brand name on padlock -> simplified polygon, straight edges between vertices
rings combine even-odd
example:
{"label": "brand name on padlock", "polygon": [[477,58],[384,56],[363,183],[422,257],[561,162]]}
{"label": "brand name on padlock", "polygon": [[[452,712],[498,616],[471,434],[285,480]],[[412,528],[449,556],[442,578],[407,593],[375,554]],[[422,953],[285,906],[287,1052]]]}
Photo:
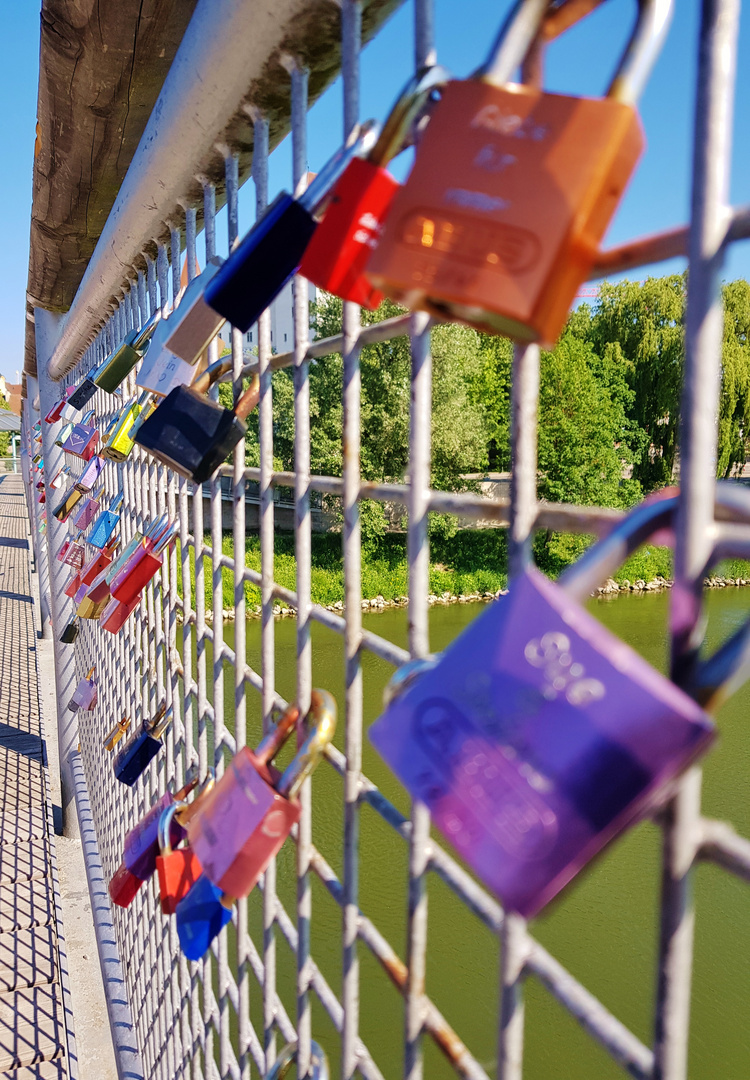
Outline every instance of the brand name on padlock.
{"label": "brand name on padlock", "polygon": [[[528,230],[515,226],[477,220],[459,215],[427,215],[421,211],[408,216],[403,225],[401,236],[404,243],[411,246],[452,255],[458,260],[477,266],[494,268],[501,272],[518,273],[532,269],[539,259],[542,249],[538,237]],[[452,265],[448,260],[435,265],[433,273],[453,273]]]}
{"label": "brand name on padlock", "polygon": [[516,114],[505,112],[496,102],[485,105],[476,113],[471,122],[470,127],[489,130],[495,133],[520,139],[530,139],[534,141],[541,141],[548,135],[549,127],[535,123],[531,117],[523,118]]}
{"label": "brand name on padlock", "polygon": [[552,631],[546,633],[540,638],[531,639],[525,646],[524,655],[528,663],[543,670],[544,682],[541,693],[548,700],[555,700],[560,693],[564,693],[569,703],[575,706],[582,706],[606,696],[606,688],[599,679],[585,677],[585,669],[582,664],[574,661],[569,637],[564,633]]}

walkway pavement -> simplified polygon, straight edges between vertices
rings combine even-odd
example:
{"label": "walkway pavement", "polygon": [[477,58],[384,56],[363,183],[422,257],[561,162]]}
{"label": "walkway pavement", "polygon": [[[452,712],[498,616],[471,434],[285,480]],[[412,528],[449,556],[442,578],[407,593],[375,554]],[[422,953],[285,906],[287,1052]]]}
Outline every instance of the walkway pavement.
{"label": "walkway pavement", "polygon": [[[62,1080],[78,1070],[69,1068],[67,1027],[72,1028],[65,948],[62,930],[45,742],[40,709],[37,664],[37,647],[27,539],[27,518],[21,476],[0,476],[0,1077],[18,1080]],[[71,1040],[71,1059],[75,1059],[75,1048]]]}

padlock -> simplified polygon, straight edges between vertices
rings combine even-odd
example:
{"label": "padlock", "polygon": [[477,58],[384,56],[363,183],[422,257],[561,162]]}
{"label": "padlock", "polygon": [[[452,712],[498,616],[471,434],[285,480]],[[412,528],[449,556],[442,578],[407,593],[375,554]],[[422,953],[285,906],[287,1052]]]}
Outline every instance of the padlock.
{"label": "padlock", "polygon": [[203,874],[187,894],[175,905],[176,926],[181,949],[186,958],[194,961],[200,959],[207,951],[211,943],[231,920],[231,910],[222,891]]}
{"label": "padlock", "polygon": [[[163,811],[175,802],[183,803],[187,794],[197,785],[197,775],[193,775],[182,789],[175,794],[168,791],[152,806],[144,818],[126,834],[123,847],[123,861],[109,883],[109,894],[113,902],[123,907],[128,907],[141,887],[154,874],[159,853],[158,826]],[[171,823],[170,839],[173,844],[178,844],[184,836],[184,829],[176,816]]]}
{"label": "padlock", "polygon": [[144,392],[137,398],[131,399],[125,406],[116,421],[112,426],[107,437],[102,446],[102,455],[111,460],[122,461],[129,456],[133,448],[136,426],[141,418],[149,415],[155,409],[156,405],[149,392]]}
{"label": "padlock", "polygon": [[205,396],[205,391],[221,376],[231,370],[232,363],[231,356],[218,361],[199,377],[192,388],[177,386],[141,426],[135,436],[136,442],[157,459],[180,474],[199,484],[209,479],[247,432],[246,418],[259,400],[259,380],[255,375],[250,386],[242,395],[233,410],[227,409]]}
{"label": "padlock", "polygon": [[57,436],[54,440],[54,445],[62,448],[69,437],[75,426],[75,420],[67,420],[62,426]]}
{"label": "padlock", "polygon": [[347,142],[322,169],[304,193],[296,200],[285,192],[280,193],[263,215],[233,251],[206,289],[205,300],[212,308],[244,333],[279,294],[298,268],[305,250],[317,226],[317,217],[324,209],[333,188],[353,158],[369,153],[376,141],[378,128],[374,121],[367,121],[355,131]]}
{"label": "padlock", "polygon": [[84,493],[90,492],[103,472],[106,463],[102,457],[95,455],[88,462],[82,473],[75,482],[74,486],[78,490]]}
{"label": "padlock", "polygon": [[68,565],[78,570],[82,568],[85,557],[84,548],[81,542],[81,531],[77,535],[65,548],[65,553],[60,560],[66,565]]}
{"label": "padlock", "polygon": [[108,509],[101,511],[95,521],[86,542],[97,548],[104,548],[110,541],[114,532],[118,525],[120,520],[119,512],[124,500],[124,492],[119,492],[112,500]]}
{"label": "padlock", "polygon": [[[284,1080],[292,1066],[297,1061],[298,1051],[298,1043],[291,1043],[284,1047],[271,1068],[266,1074],[265,1080]],[[309,1080],[329,1080],[330,1076],[328,1059],[325,1053],[316,1041],[310,1040],[310,1059]]]}
{"label": "padlock", "polygon": [[45,416],[45,422],[50,423],[57,422],[61,418],[63,408],[76,389],[73,385],[66,388],[61,399],[53,405]]}
{"label": "padlock", "polygon": [[104,599],[108,600],[110,596],[110,584],[113,577],[127,562],[144,538],[140,533],[136,532],[129,542],[109,566],[102,571],[92,583],[89,589],[88,596],[95,601]]}
{"label": "padlock", "polygon": [[103,747],[107,750],[111,752],[120,740],[126,735],[131,724],[130,718],[124,715],[106,735],[102,742]]}
{"label": "padlock", "polygon": [[80,587],[81,582],[80,577],[80,569],[78,570],[74,570],[63,588],[63,593],[72,599],[75,595]]}
{"label": "padlock", "polygon": [[225,319],[206,303],[205,296],[206,289],[225,261],[216,255],[208,261],[204,270],[188,284],[178,306],[167,321],[167,334],[163,346],[170,352],[191,365],[195,365],[224,325]]}
{"label": "padlock", "polygon": [[115,537],[106,545],[101,548],[96,550],[88,561],[83,566],[81,572],[81,582],[87,586],[91,586],[100,573],[110,566],[116,550],[119,541]]}
{"label": "padlock", "polygon": [[108,601],[107,599],[98,602],[91,600],[87,593],[87,588],[84,584],[75,594],[74,599],[78,604],[76,611],[77,618],[92,620],[99,620],[107,605]]}
{"label": "padlock", "polygon": [[69,406],[78,411],[82,410],[96,393],[97,386],[93,378],[98,366],[94,365],[80,383],[74,390],[68,401]]}
{"label": "padlock", "polygon": [[78,636],[80,626],[78,618],[74,617],[66,626],[61,633],[58,640],[62,643],[67,644],[73,644]]}
{"label": "padlock", "polygon": [[137,599],[147,584],[156,574],[162,565],[161,555],[174,538],[176,531],[176,523],[169,523],[157,534],[145,538],[118,572],[113,578],[110,585],[110,591],[112,598],[126,605]]}
{"label": "padlock", "polygon": [[297,707],[289,707],[274,731],[265,736],[254,753],[246,747],[240,750],[198,813],[188,825],[188,838],[208,879],[231,898],[247,897],[301,815],[300,806],[295,796],[333,736],[336,723],[336,702],[327,691],[314,690],[308,719],[311,731],[290,765],[281,775],[270,763],[298,721]]}
{"label": "padlock", "polygon": [[116,778],[122,783],[130,787],[134,786],[139,778],[162,747],[162,736],[168,731],[173,719],[173,711],[163,703],[153,718],[145,718],[118,753],[113,763],[113,770]]}
{"label": "padlock", "polygon": [[161,907],[164,914],[171,915],[175,914],[176,905],[196,883],[202,872],[199,862],[195,854],[189,846],[174,848],[171,841],[171,825],[173,817],[181,809],[180,804],[175,803],[162,813],[159,824],[158,839],[160,852],[156,860],[156,870],[158,878]]}
{"label": "padlock", "polygon": [[420,143],[412,172],[394,200],[382,238],[365,273],[375,287],[411,308],[420,308],[439,317],[464,321],[482,330],[553,348],[579,287],[592,268],[600,242],[642,152],[644,139],[635,103],[658,54],[669,23],[673,0],[640,0],[637,23],[605,99],[582,98],[550,93],[509,81],[535,42],[543,38],[547,7],[532,0],[515,5],[485,64],[470,80],[449,82]]}
{"label": "padlock", "polygon": [[80,458],[85,461],[89,461],[94,455],[99,442],[99,433],[97,428],[90,423],[94,416],[94,411],[90,410],[80,423],[75,424],[61,447],[65,452]]}
{"label": "padlock", "polygon": [[85,530],[95,519],[99,514],[101,508],[100,501],[103,491],[103,485],[94,493],[87,497],[72,519],[72,526],[77,529]]}
{"label": "padlock", "polygon": [[73,711],[79,710],[84,711],[91,711],[95,708],[98,698],[98,691],[96,677],[96,667],[92,666],[86,676],[79,681],[68,704],[68,710]]}
{"label": "padlock", "polygon": [[133,329],[127,333],[123,341],[102,362],[92,376],[95,385],[108,393],[113,394],[147,351],[150,340],[162,316],[162,308],[157,308],[140,330]]}
{"label": "padlock", "polygon": [[148,351],[136,376],[136,384],[144,390],[165,397],[178,385],[189,385],[207,368],[207,355],[202,356],[197,365],[193,365],[182,359],[166,347],[165,341],[175,330],[180,320],[180,312],[183,300],[187,297],[190,284],[181,289],[176,298],[174,308],[171,314],[164,307],[162,319],[154,334]]}
{"label": "padlock", "polygon": [[656,805],[673,779],[707,749],[714,735],[713,724],[697,703],[604,627],[582,607],[594,585],[614,572],[619,562],[653,533],[676,508],[677,499],[667,499],[640,506],[555,583],[529,568],[512,583],[509,593],[476,618],[427,673],[408,682],[369,730],[373,744],[413,796],[427,805],[435,826],[507,908],[530,918],[539,912],[608,841]]}
{"label": "padlock", "polygon": [[385,168],[389,161],[404,149],[415,126],[423,116],[432,94],[451,78],[445,69],[435,65],[422,68],[407,84],[390,113],[374,147],[365,158],[354,158],[335,186],[325,213],[306,249],[300,265],[300,274],[322,289],[374,311],[384,299],[383,293],[375,289],[364,275],[364,269],[377,244],[392,201],[400,185]]}
{"label": "padlock", "polygon": [[65,555],[73,542],[73,538],[69,535],[63,542],[58,552],[56,557],[57,561],[64,562]]}

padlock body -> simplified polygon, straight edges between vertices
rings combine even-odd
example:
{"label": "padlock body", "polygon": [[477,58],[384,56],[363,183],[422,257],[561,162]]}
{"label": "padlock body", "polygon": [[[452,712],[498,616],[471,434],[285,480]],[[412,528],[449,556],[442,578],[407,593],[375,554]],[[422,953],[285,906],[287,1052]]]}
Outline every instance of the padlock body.
{"label": "padlock body", "polygon": [[64,594],[72,599],[75,595],[80,587],[80,572],[74,572],[68,580],[63,589]]}
{"label": "padlock body", "polygon": [[99,431],[84,424],[75,424],[62,447],[64,451],[88,462],[94,455],[99,443]]}
{"label": "padlock body", "polygon": [[117,558],[113,559],[112,563],[101,572],[91,585],[88,595],[92,600],[96,601],[109,598],[110,594],[110,583],[120,568],[126,565],[128,561],[143,539],[142,534],[136,533]]}
{"label": "padlock body", "polygon": [[609,840],[653,806],[667,783],[706,749],[713,736],[713,725],[698,705],[535,569],[520,576],[505,596],[480,615],[442,655],[438,665],[407,688],[369,730],[374,745],[414,797],[427,804],[435,826],[507,908],[532,918]]}
{"label": "padlock body", "polygon": [[84,504],[78,511],[73,520],[73,526],[77,529],[85,529],[89,526],[99,513],[100,509],[100,503],[96,499],[89,497]]}
{"label": "padlock body", "polygon": [[198,960],[204,955],[213,940],[231,920],[231,911],[221,904],[221,891],[202,874],[195,885],[175,907],[178,937],[183,954],[190,960]]}
{"label": "padlock body", "polygon": [[119,515],[105,509],[96,520],[89,535],[86,538],[88,543],[97,548],[103,548],[107,545],[119,523]]}
{"label": "padlock body", "polygon": [[246,424],[231,411],[184,385],[175,388],[139,429],[135,441],[164,464],[198,484],[208,480],[231,452],[247,431]]}
{"label": "padlock body", "polygon": [[172,851],[169,855],[159,854],[156,860],[156,870],[158,875],[161,906],[164,914],[171,915],[175,914],[176,906],[196,883],[201,875],[201,866],[195,853],[189,846]]}
{"label": "padlock body", "polygon": [[[131,787],[135,785],[139,777],[146,769],[163,745],[160,739],[154,739],[149,733],[143,722],[128,739],[113,761],[113,770],[117,779],[124,784]],[[104,625],[105,613],[100,617],[100,624],[111,632],[115,632],[110,625]],[[124,611],[128,610],[127,605],[118,605]],[[133,609],[131,609],[120,625],[122,625]],[[117,602],[110,601],[110,605]]]}
{"label": "padlock body", "polygon": [[316,228],[316,222],[313,216],[287,193],[281,192],[271,204],[262,218],[234,250],[206,288],[205,299],[212,308],[244,333],[282,290],[298,268],[306,247]]}
{"label": "padlock body", "polygon": [[83,586],[76,594],[75,598],[78,602],[76,614],[81,618],[92,620],[98,619],[104,610],[108,602],[107,599],[96,602],[92,600],[86,594],[88,586]]}
{"label": "padlock body", "polygon": [[91,379],[86,377],[80,385],[69,398],[68,404],[75,409],[80,411],[84,408],[94,395],[97,389],[96,383]]}
{"label": "padlock body", "polygon": [[66,521],[68,517],[84,496],[82,492],[73,489],[67,493],[65,497],[59,505],[53,510],[53,514],[58,520],[62,522]]}
{"label": "padlock body", "polygon": [[140,545],[122,569],[113,578],[110,587],[110,591],[113,598],[126,605],[138,599],[144,587],[155,575],[162,565],[160,557],[154,555],[144,546]]}
{"label": "padlock body", "polygon": [[90,460],[81,474],[75,482],[75,488],[83,493],[87,493],[93,488],[103,471],[106,463],[102,457],[95,455]]}
{"label": "padlock body", "polygon": [[601,240],[645,144],[635,108],[610,99],[588,99],[545,93],[519,84],[498,88],[476,80],[449,82],[421,141],[412,172],[393,202],[382,238],[366,271],[371,282],[396,300],[444,318],[459,319],[486,331],[553,347],[577,292],[591,268]]}
{"label": "padlock body", "polygon": [[[142,819],[125,836],[123,851],[123,864],[129,872],[144,880],[150,879],[156,869],[156,860],[160,853],[158,837],[158,828],[161,815],[174,801],[173,795],[169,791],[159,798]],[[170,829],[170,843],[175,847],[184,838],[185,830],[173,816]]]}
{"label": "padlock body", "polygon": [[130,331],[126,338],[98,369],[94,377],[96,386],[111,394],[116,390],[137,364],[142,354],[132,347],[131,341],[137,336],[137,331]]}
{"label": "padlock body", "polygon": [[82,569],[81,578],[81,583],[90,586],[101,572],[109,566],[112,560],[113,554],[111,550],[102,550],[91,558]]}
{"label": "padlock body", "polygon": [[133,401],[125,409],[110,433],[101,451],[102,455],[109,460],[120,461],[125,460],[132,450],[134,443],[132,436],[133,425],[140,414],[142,407],[137,401]]}
{"label": "padlock body", "polygon": [[45,421],[48,423],[54,423],[61,419],[63,407],[66,403],[65,399],[62,399],[55,403],[45,416]]}
{"label": "padlock body", "polygon": [[327,209],[304,254],[300,267],[300,273],[320,288],[374,311],[383,300],[383,293],[374,288],[364,274],[364,269],[379,241],[387,214],[400,184],[385,170],[364,159],[355,158],[350,163],[334,189]]}
{"label": "padlock body", "polygon": [[77,542],[72,542],[67,548],[64,556],[62,560],[64,564],[69,565],[77,569],[81,569],[84,561],[84,550],[82,545]]}
{"label": "padlock body", "polygon": [[91,711],[96,705],[98,698],[98,689],[96,681],[84,678],[80,680],[68,704],[68,709],[72,711],[80,710],[87,711]]}
{"label": "padlock body", "polygon": [[254,887],[270,861],[279,850],[300,815],[300,807],[297,801],[283,798],[271,785],[278,775],[260,764],[248,748],[243,748],[235,756],[229,767],[210,793],[204,796],[200,812],[189,822],[187,829],[190,846],[194,849],[206,876],[227,894],[235,898],[246,897]]}
{"label": "padlock body", "polygon": [[144,883],[142,879],[131,873],[122,863],[110,881],[108,889],[111,900],[120,907],[127,907],[131,904],[137,893]]}
{"label": "padlock body", "polygon": [[71,644],[75,642],[79,632],[79,625],[77,619],[75,618],[69,622],[60,634],[59,641],[66,644]]}
{"label": "padlock body", "polygon": [[167,335],[164,343],[167,350],[190,365],[196,364],[219,332],[225,321],[206,301],[205,292],[207,285],[213,278],[222,264],[221,260],[215,257],[210,260],[202,273],[189,284],[177,308],[167,321]]}

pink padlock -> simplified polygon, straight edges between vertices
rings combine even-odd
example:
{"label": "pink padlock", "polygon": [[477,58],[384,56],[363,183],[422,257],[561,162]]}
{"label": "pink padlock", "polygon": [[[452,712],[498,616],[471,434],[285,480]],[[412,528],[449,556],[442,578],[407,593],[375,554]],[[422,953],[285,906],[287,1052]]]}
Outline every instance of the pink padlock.
{"label": "pink padlock", "polygon": [[96,667],[92,666],[86,676],[80,680],[68,704],[68,709],[72,711],[81,710],[86,711],[90,711],[94,709],[97,703],[98,697],[98,691],[96,677]]}
{"label": "pink padlock", "polygon": [[84,530],[91,524],[98,515],[100,510],[100,500],[102,493],[102,487],[96,493],[86,499],[81,507],[72,519],[72,525],[74,528]]}

